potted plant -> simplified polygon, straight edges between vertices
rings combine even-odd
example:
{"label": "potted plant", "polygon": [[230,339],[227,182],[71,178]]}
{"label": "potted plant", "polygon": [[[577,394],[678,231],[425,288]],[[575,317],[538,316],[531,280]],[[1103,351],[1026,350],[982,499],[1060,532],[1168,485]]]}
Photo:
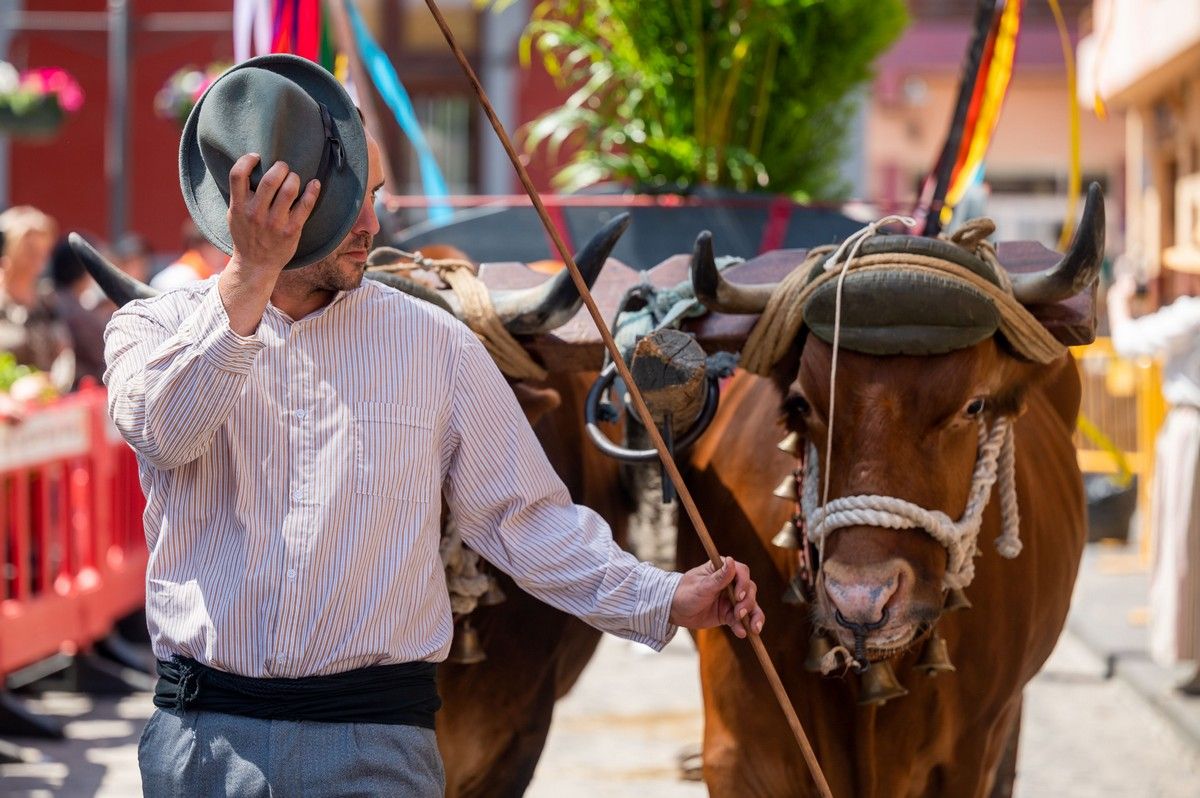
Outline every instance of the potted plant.
{"label": "potted plant", "polygon": [[677,0],[655,3],[627,0],[545,0],[536,5],[522,41],[522,59],[528,65],[536,49],[548,73],[572,93],[566,102],[529,123],[524,130],[527,148],[546,147],[552,158],[563,143],[577,148],[554,180],[559,188],[571,192],[602,181],[616,181],[644,191],[691,192],[703,187],[790,195],[799,201],[835,198],[846,191],[838,171],[852,109],[851,92],[870,77],[870,63],[898,37],[907,20],[901,0]]}
{"label": "potted plant", "polygon": [[190,65],[177,69],[166,81],[155,97],[155,108],[157,115],[161,118],[174,121],[183,127],[193,107],[214,80],[229,68],[230,64],[223,62],[213,62],[202,68]]}
{"label": "potted plant", "polygon": [[45,139],[53,137],[60,129],[67,116],[79,110],[83,103],[84,95],[79,83],[67,72],[60,68],[35,68],[20,73],[9,63],[0,61],[0,135],[30,139]]}

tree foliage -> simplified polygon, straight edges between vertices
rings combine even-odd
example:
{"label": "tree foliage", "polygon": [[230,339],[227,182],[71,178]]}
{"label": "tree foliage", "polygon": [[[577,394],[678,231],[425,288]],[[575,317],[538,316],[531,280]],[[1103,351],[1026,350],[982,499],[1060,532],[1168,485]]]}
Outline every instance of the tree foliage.
{"label": "tree foliage", "polygon": [[902,0],[544,0],[537,5],[522,40],[522,58],[527,65],[536,53],[559,84],[572,90],[567,102],[530,122],[522,131],[529,151],[543,148],[554,158],[567,140],[579,148],[554,179],[561,189],[574,190],[604,180],[624,181],[646,189],[687,191],[701,185],[777,192],[815,198],[835,197],[843,190],[838,174],[850,110],[849,93],[869,77],[871,63],[899,34],[908,20]]}

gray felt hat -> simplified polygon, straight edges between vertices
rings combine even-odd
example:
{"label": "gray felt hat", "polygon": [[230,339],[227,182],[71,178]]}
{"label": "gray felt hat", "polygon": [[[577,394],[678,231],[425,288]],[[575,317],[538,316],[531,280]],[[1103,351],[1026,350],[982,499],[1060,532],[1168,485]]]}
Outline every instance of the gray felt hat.
{"label": "gray felt hat", "polygon": [[317,204],[303,228],[295,256],[284,268],[299,268],[313,263],[332,253],[350,231],[364,202],[368,171],[367,145],[361,117],[348,94],[329,72],[312,61],[289,54],[270,54],[249,59],[223,73],[201,97],[187,119],[180,144],[180,177],[183,196],[190,214],[202,234],[223,251],[232,254],[233,245],[227,222],[230,170],[237,159],[248,153],[258,153],[262,158],[251,174],[252,189],[274,162],[282,160],[301,177],[301,191],[313,177],[322,181]]}

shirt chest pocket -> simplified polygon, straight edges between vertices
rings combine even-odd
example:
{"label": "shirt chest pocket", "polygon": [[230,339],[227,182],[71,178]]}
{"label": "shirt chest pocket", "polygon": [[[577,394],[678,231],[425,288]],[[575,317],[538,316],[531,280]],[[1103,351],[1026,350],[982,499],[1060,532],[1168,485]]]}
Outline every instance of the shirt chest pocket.
{"label": "shirt chest pocket", "polygon": [[355,488],[357,493],[397,500],[426,503],[440,497],[437,447],[435,443],[433,410],[426,407],[385,403],[361,402],[353,405],[355,436],[356,473]]}

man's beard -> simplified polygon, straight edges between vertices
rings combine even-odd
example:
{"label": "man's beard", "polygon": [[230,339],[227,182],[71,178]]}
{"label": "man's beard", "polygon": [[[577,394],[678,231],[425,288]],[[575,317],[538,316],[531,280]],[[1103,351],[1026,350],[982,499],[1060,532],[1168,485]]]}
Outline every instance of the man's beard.
{"label": "man's beard", "polygon": [[330,255],[308,268],[312,270],[310,282],[313,291],[350,291],[360,286],[365,272],[365,266],[352,269],[340,261],[345,253],[352,250],[370,251],[373,238],[370,234],[365,233],[349,238]]}

